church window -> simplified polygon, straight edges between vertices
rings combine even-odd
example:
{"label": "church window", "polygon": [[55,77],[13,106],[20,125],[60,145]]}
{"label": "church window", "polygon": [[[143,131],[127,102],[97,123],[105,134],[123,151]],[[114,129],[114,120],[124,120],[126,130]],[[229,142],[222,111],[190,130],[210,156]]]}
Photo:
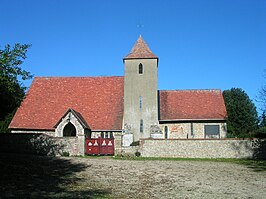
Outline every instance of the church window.
{"label": "church window", "polygon": [[206,138],[220,138],[220,130],[219,125],[204,125],[205,137]]}
{"label": "church window", "polygon": [[143,74],[143,66],[141,62],[139,65],[139,74]]}
{"label": "church window", "polygon": [[168,137],[168,127],[166,125],[164,129],[165,133],[165,139],[169,138]]}
{"label": "church window", "polygon": [[76,136],[76,129],[74,125],[70,122],[64,127],[63,132],[63,137],[65,137]]}
{"label": "church window", "polygon": [[142,96],[140,96],[139,99],[139,108],[142,109]]}
{"label": "church window", "polygon": [[115,137],[113,136],[113,132],[110,132],[110,138],[111,138]]}
{"label": "church window", "polygon": [[101,138],[113,138],[114,136],[113,137],[113,132],[107,132],[109,131],[105,132],[101,132]]}
{"label": "church window", "polygon": [[194,137],[194,131],[193,124],[192,122],[190,128],[191,126],[191,136]]}
{"label": "church window", "polygon": [[143,127],[144,123],[143,125],[143,119],[141,119],[140,122],[140,133],[143,133]]}

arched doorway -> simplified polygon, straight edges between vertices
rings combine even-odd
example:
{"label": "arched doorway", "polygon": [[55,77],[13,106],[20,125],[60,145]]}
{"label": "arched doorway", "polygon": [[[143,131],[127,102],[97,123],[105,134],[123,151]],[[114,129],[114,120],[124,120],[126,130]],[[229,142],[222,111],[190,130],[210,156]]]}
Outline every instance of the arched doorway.
{"label": "arched doorway", "polygon": [[76,136],[76,129],[74,125],[70,122],[64,127],[63,132],[63,137]]}

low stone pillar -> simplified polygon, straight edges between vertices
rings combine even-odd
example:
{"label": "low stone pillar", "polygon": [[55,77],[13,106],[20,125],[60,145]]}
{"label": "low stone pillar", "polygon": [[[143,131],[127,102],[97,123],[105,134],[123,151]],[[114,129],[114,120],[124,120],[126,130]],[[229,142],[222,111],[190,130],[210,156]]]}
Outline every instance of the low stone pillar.
{"label": "low stone pillar", "polygon": [[75,155],[83,155],[81,156],[85,155],[86,149],[85,135],[83,134],[78,134],[77,137],[78,137],[77,144],[78,146],[77,147],[78,151],[77,149],[77,154]]}

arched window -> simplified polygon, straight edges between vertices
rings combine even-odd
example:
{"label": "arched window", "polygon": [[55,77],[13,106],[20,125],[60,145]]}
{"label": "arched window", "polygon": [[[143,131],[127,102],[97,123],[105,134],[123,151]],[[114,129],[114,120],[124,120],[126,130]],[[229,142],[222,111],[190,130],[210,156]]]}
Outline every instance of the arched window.
{"label": "arched window", "polygon": [[143,74],[143,66],[141,62],[139,65],[139,74]]}
{"label": "arched window", "polygon": [[181,125],[180,129],[182,135],[183,133],[183,127]]}
{"label": "arched window", "polygon": [[168,127],[166,125],[164,129],[165,133],[165,139],[169,138],[168,137]]}
{"label": "arched window", "polygon": [[76,129],[74,125],[70,122],[64,127],[63,132],[63,137],[76,136]]}
{"label": "arched window", "polygon": [[143,133],[143,127],[144,123],[143,125],[143,119],[141,119],[140,122],[140,133]]}

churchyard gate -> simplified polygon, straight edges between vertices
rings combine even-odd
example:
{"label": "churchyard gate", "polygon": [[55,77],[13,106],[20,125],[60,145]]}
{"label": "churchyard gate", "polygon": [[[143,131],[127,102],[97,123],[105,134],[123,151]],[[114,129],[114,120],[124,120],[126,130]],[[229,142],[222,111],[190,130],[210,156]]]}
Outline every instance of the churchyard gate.
{"label": "churchyard gate", "polygon": [[97,138],[86,138],[86,154],[89,155],[114,155],[114,138],[103,138],[99,137]]}

